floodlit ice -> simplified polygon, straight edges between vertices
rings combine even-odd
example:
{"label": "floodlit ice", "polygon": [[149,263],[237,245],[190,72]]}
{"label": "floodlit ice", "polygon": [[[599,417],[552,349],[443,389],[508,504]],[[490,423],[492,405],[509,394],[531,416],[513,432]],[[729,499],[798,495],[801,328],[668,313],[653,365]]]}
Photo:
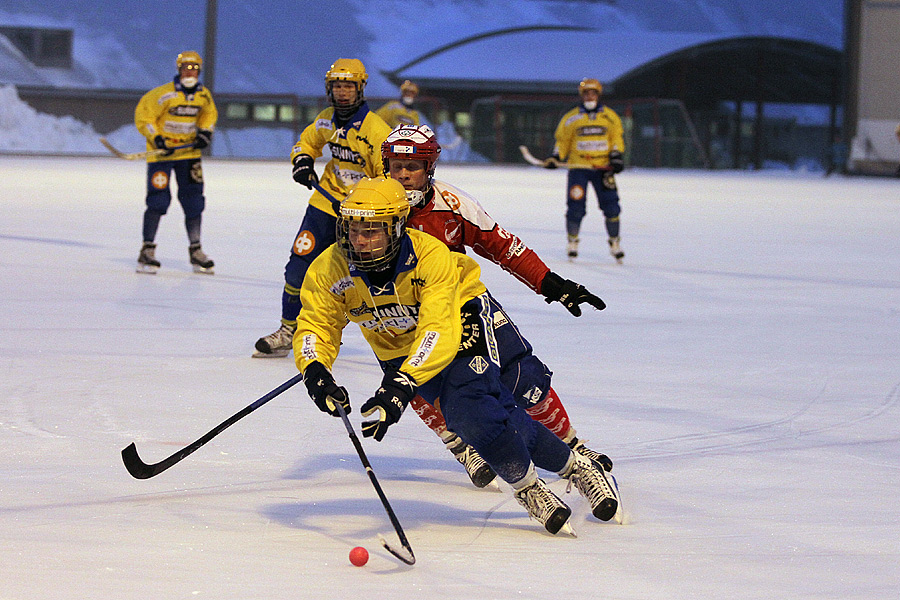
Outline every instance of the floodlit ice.
{"label": "floodlit ice", "polygon": [[[109,158],[4,158],[0,163],[0,599],[142,599],[459,598],[770,599],[883,599],[900,597],[900,527],[897,504],[900,469],[900,208],[897,181],[775,173],[710,173],[631,170],[620,177],[624,266],[609,257],[601,217],[591,200],[577,263],[564,260],[563,173],[523,167],[439,166],[438,175],[474,194],[503,225],[521,236],[560,274],[584,284],[607,301],[608,309],[575,318],[488,263],[482,277],[555,373],[554,383],[580,435],[613,458],[626,512],[624,526],[596,522],[584,501],[551,474],[551,487],[571,505],[577,538],[549,535],[526,515],[510,493],[475,489],[435,435],[409,410],[381,444],[365,440],[363,445],[417,556],[416,566],[403,566],[378,546],[377,535],[397,539],[340,421],[318,412],[300,385],[258,409],[173,468],[149,480],[132,479],[118,455],[132,441],[147,463],[164,459],[297,373],[292,359],[250,359],[254,341],[278,327],[283,266],[310,194],[291,180],[288,162],[204,162],[208,198],[203,247],[216,262],[216,276],[192,274],[180,206],[174,205],[160,226],[157,255],[163,266],[158,276],[136,275],[145,166]],[[350,329],[334,372],[358,408],[381,379],[360,333]],[[372,554],[365,568],[351,567],[347,553],[359,544]]]}

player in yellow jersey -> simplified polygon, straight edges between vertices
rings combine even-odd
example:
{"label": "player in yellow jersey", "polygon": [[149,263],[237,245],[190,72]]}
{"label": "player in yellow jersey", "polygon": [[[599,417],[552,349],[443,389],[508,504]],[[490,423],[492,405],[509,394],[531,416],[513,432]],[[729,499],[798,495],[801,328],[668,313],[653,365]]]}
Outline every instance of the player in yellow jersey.
{"label": "player in yellow jersey", "polygon": [[620,247],[619,226],[620,204],[614,175],[624,170],[624,143],[623,130],[620,117],[610,108],[599,103],[603,87],[597,79],[585,78],[579,84],[580,105],[572,109],[562,117],[555,132],[556,144],[552,156],[545,161],[544,167],[554,168],[561,162],[568,162],[566,229],[568,238],[567,253],[571,260],[577,257],[581,223],[586,213],[587,184],[592,184],[598,199],[598,204],[604,215],[610,253],[620,263],[624,255]]}
{"label": "player in yellow jersey", "polygon": [[171,202],[170,177],[173,171],[178,185],[178,199],[184,211],[189,244],[189,258],[195,272],[213,273],[214,262],[201,250],[201,215],[205,206],[201,160],[201,150],[209,145],[218,115],[211,92],[198,81],[203,61],[196,51],[181,52],[176,59],[177,74],[172,81],[149,91],[140,100],[135,111],[135,124],[138,130],[147,140],[147,151],[160,150],[158,154],[148,155],[147,162],[146,208],[143,218],[143,243],[138,260],[138,272],[155,273],[161,265],[155,256],[155,238],[161,217],[166,213]]}
{"label": "player in yellow jersey", "polygon": [[387,103],[375,112],[384,119],[392,129],[401,124],[417,126],[421,124],[421,118],[419,113],[414,107],[415,102],[419,94],[419,89],[416,84],[406,79],[400,87],[401,98]]}
{"label": "player in yellow jersey", "polygon": [[384,375],[374,395],[359,407],[363,417],[375,417],[362,423],[363,435],[381,441],[417,394],[432,404],[439,402],[449,429],[477,451],[503,480],[511,485],[520,504],[553,535],[565,526],[572,511],[537,477],[535,466],[569,479],[590,504],[593,516],[608,521],[618,512],[618,495],[603,469],[569,447],[543,425],[531,419],[502,384],[490,301],[476,262],[428,234],[405,228],[410,208],[403,184],[383,177],[360,181],[341,202],[336,242],[311,263],[301,290],[302,305],[293,342],[295,359],[311,398],[321,411],[339,417],[338,403],[349,413],[351,406],[346,388],[338,386],[330,370],[340,350],[343,329],[355,321],[377,358]]}
{"label": "player in yellow jersey", "polygon": [[[361,60],[340,58],[334,62],[325,74],[325,89],[331,106],[320,112],[312,123],[306,127],[291,152],[294,180],[310,189],[315,182],[339,201],[353,185],[364,178],[383,175],[381,145],[392,129],[379,116],[369,110],[364,93],[368,75]],[[285,284],[282,296],[281,325],[276,331],[256,341],[254,357],[284,357],[290,352],[297,316],[301,308],[300,289],[309,264],[335,240],[336,209],[327,198],[316,190],[311,197],[285,269]],[[315,159],[321,156],[326,145],[332,158],[326,164],[320,182],[314,168]]]}

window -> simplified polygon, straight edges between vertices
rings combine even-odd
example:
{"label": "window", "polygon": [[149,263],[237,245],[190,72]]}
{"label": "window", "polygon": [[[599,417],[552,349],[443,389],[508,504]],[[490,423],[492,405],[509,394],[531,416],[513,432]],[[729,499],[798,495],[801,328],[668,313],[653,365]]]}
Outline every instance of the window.
{"label": "window", "polygon": [[282,122],[293,122],[296,118],[296,114],[293,105],[279,105],[279,120]]}
{"label": "window", "polygon": [[253,106],[253,120],[258,121],[276,121],[276,112],[277,108],[275,104],[259,104]]}
{"label": "window", "polygon": [[72,55],[73,31],[68,29],[52,29],[28,27],[0,27],[0,35],[6,36],[13,45],[33,64],[39,67],[72,68]]}
{"label": "window", "polygon": [[249,117],[249,105],[245,103],[229,103],[226,108],[226,116],[228,119],[243,120],[247,120]]}

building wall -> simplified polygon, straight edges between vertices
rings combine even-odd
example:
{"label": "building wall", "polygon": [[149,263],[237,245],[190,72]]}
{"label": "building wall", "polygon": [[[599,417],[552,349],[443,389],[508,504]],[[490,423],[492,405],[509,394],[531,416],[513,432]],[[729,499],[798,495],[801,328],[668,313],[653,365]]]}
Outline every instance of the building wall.
{"label": "building wall", "polygon": [[867,173],[894,173],[900,160],[900,143],[895,135],[895,129],[900,122],[900,0],[862,0],[859,6],[859,30],[857,75],[855,100],[857,109],[856,134],[852,141],[849,167],[851,171]]}

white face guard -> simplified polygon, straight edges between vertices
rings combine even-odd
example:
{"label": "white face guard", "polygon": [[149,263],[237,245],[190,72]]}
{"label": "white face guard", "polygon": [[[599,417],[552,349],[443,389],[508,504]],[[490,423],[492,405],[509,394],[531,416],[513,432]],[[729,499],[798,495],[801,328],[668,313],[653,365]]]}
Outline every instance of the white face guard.
{"label": "white face guard", "polygon": [[595,110],[597,107],[598,102],[595,100],[591,100],[589,101],[584,101],[583,104],[586,109],[590,111]]}
{"label": "white face guard", "polygon": [[411,95],[403,95],[401,99],[402,103],[407,107],[412,106],[415,100],[415,97]]}
{"label": "white face guard", "polygon": [[194,76],[190,76],[186,77],[182,77],[181,82],[182,86],[186,88],[192,88],[196,86],[198,82],[198,77]]}
{"label": "white face guard", "polygon": [[424,203],[424,192],[420,190],[406,190],[406,196],[409,203],[410,207],[415,207],[420,205]]}

